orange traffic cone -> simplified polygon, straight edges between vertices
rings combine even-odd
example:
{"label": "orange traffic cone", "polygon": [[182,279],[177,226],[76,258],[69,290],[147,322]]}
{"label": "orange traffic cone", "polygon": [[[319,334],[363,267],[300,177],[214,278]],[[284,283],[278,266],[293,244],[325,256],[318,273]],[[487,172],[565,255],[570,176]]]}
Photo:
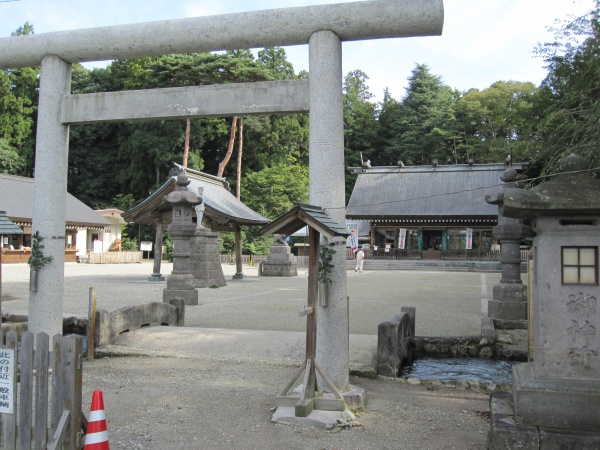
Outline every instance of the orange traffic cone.
{"label": "orange traffic cone", "polygon": [[102,390],[95,390],[93,393],[87,432],[85,440],[84,450],[110,450],[108,439],[107,426],[103,400]]}

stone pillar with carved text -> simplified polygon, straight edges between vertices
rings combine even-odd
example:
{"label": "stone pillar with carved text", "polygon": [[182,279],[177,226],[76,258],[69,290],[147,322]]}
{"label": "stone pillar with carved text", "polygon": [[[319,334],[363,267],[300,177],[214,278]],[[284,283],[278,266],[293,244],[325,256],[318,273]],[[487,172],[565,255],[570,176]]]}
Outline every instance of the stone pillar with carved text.
{"label": "stone pillar with carved text", "polygon": [[600,180],[590,176],[589,165],[580,156],[572,155],[560,161],[561,175],[529,190],[517,191],[503,197],[503,214],[508,217],[531,219],[536,235],[533,240],[534,251],[533,298],[534,348],[533,363],[517,364],[513,369],[513,394],[492,393],[490,448],[512,448],[539,449],[542,442],[544,448],[597,448],[600,443],[600,331],[600,297],[598,255],[600,246]]}

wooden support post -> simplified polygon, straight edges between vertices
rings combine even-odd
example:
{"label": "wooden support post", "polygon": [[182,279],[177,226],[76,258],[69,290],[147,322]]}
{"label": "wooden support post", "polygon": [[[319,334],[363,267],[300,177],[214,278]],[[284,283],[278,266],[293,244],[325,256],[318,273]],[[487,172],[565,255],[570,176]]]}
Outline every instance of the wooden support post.
{"label": "wooden support post", "polygon": [[241,228],[237,227],[234,232],[235,244],[235,258],[236,272],[233,278],[243,278],[244,276],[242,265],[242,237]]}
{"label": "wooden support post", "polygon": [[89,291],[89,306],[88,315],[87,338],[87,352],[88,360],[94,360],[95,356],[95,332],[96,310],[96,294],[94,288],[90,286]]}

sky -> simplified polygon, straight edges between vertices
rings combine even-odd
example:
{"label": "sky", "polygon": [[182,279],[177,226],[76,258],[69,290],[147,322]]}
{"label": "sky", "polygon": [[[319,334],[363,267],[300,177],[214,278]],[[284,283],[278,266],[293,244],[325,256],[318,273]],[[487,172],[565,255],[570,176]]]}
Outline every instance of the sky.
{"label": "sky", "polygon": [[[533,51],[538,44],[553,41],[553,34],[546,29],[554,24],[555,19],[565,19],[583,14],[594,6],[594,0],[444,0],[444,28],[441,36],[349,42],[343,44],[343,74],[359,69],[369,76],[367,83],[375,101],[381,101],[386,87],[396,100],[404,96],[410,75],[416,64],[427,64],[432,74],[440,76],[445,84],[462,91],[472,88],[484,89],[497,81],[531,81],[538,86],[547,73],[542,59],[534,55]],[[346,0],[230,0],[226,1],[204,0],[0,0],[0,37],[6,37],[26,22],[32,23],[36,34],[58,31],[241,12],[246,11],[349,2]],[[308,46],[285,47],[296,72],[308,69]],[[106,66],[106,62],[84,64],[89,68]]]}

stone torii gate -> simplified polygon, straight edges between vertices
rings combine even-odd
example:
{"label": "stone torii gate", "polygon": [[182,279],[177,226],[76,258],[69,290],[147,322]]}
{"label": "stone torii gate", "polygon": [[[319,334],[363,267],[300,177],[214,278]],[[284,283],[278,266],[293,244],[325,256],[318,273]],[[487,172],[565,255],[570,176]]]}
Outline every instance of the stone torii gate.
{"label": "stone torii gate", "polygon": [[[61,333],[64,285],[64,232],[69,125],[128,120],[149,120],[309,112],[309,203],[325,208],[336,222],[344,223],[345,219],[342,65],[342,41],[403,37],[440,35],[443,27],[443,0],[376,0],[327,5],[270,10],[22,36],[0,38],[0,69],[41,65],[35,168],[35,192],[33,226],[45,239],[45,253],[54,259],[39,272],[38,290],[29,297],[29,327],[32,332]],[[72,63],[194,52],[206,52],[232,49],[298,45],[309,44],[309,80],[300,80],[71,95],[71,67]],[[336,252],[328,308],[321,308],[318,315],[319,342],[317,356],[319,364],[342,392],[347,388],[349,374],[348,321],[345,252]]]}

